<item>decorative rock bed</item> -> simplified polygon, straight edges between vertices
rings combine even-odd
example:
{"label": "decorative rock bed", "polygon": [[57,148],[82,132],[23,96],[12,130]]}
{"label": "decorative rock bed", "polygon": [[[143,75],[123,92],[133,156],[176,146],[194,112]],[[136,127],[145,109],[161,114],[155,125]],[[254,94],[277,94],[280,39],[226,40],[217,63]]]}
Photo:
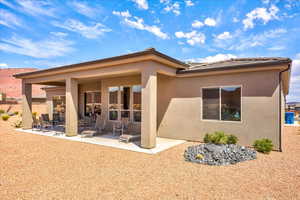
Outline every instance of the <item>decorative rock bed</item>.
{"label": "decorative rock bed", "polygon": [[191,146],[186,149],[184,155],[185,160],[188,161],[202,164],[213,165],[224,165],[235,164],[239,162],[256,159],[256,151],[249,148],[248,148],[234,144],[225,144],[219,145],[207,143],[208,144],[202,144],[194,146]]}

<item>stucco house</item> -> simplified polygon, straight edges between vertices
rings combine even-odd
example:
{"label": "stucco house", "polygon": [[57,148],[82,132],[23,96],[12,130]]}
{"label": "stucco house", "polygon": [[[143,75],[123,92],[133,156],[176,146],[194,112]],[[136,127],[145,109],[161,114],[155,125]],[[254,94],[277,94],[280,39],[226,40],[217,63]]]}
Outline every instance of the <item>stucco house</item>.
{"label": "stucco house", "polygon": [[28,129],[32,128],[31,99],[31,92],[32,84],[37,84],[57,86],[46,88],[49,113],[53,112],[53,101],[59,99],[65,102],[65,134],[69,136],[78,135],[78,124],[79,118],[97,110],[104,116],[108,124],[120,120],[125,117],[138,126],[141,134],[141,147],[146,148],[153,148],[156,144],[156,136],[160,137],[198,141],[202,141],[204,134],[216,131],[222,131],[238,136],[240,143],[244,145],[251,145],[255,139],[268,138],[273,141],[275,149],[281,150],[281,138],[284,119],[285,97],[289,91],[291,60],[287,58],[241,58],[212,63],[185,63],[161,53],[152,48],[139,52],[87,62],[46,69],[37,71],[15,74],[16,78],[22,79],[23,110],[23,126]]}

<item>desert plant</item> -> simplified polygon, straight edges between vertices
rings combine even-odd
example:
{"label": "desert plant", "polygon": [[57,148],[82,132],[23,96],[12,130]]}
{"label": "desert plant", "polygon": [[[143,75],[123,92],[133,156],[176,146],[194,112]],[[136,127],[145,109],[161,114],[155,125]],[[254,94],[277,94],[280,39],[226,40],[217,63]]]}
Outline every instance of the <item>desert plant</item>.
{"label": "desert plant", "polygon": [[5,110],[1,109],[0,110],[0,115],[5,113]]}
{"label": "desert plant", "polygon": [[1,116],[1,117],[3,121],[7,121],[10,117],[8,114],[4,114],[2,115]]}
{"label": "desert plant", "polygon": [[205,143],[222,144],[236,144],[238,140],[238,139],[235,135],[229,134],[231,135],[228,135],[221,131],[218,131],[211,134],[205,134],[204,139],[203,139]]}
{"label": "desert plant", "polygon": [[15,128],[21,128],[22,126],[22,121],[20,120],[18,120],[12,123],[14,124],[12,126]]}
{"label": "desert plant", "polygon": [[266,138],[262,138],[264,139],[256,140],[255,139],[253,146],[255,149],[256,150],[259,152],[267,154],[270,153],[270,152],[273,148],[273,145],[271,140]]}
{"label": "desert plant", "polygon": [[239,141],[238,140],[237,136],[230,134],[229,136],[228,134],[227,143],[228,144],[235,144]]}
{"label": "desert plant", "polygon": [[229,136],[225,135],[225,133],[220,131],[221,132],[215,132],[213,136],[213,143],[218,144],[227,144],[228,137]]}

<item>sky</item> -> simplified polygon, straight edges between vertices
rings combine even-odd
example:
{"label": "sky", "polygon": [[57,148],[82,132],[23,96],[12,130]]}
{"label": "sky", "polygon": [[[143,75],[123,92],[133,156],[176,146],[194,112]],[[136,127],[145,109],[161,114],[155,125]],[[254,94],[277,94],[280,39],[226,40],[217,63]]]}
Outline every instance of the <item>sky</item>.
{"label": "sky", "polygon": [[69,64],[104,58],[143,50],[150,47],[177,59],[184,61],[211,62],[232,58],[247,57],[288,57],[293,59],[290,93],[287,98],[288,101],[300,101],[300,0],[214,0],[95,0],[87,1],[71,0],[67,1],[53,0],[0,0],[0,68],[21,67],[33,67],[42,69]]}

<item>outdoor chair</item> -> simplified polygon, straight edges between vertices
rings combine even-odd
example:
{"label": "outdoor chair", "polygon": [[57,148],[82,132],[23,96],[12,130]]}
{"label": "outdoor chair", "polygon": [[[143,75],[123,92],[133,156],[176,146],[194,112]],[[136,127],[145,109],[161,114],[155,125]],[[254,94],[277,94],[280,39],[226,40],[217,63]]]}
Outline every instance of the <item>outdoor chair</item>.
{"label": "outdoor chair", "polygon": [[121,121],[120,123],[120,121],[116,122],[113,123],[113,136],[116,136],[119,132],[119,135],[122,135],[127,127],[128,125],[129,119],[127,118],[123,118]]}
{"label": "outdoor chair", "polygon": [[120,135],[119,140],[121,142],[126,142],[126,143],[135,141],[140,139],[141,137],[140,129],[139,125],[135,124],[131,122],[130,122],[127,127],[127,129],[123,132],[124,133]]}
{"label": "outdoor chair", "polygon": [[45,130],[49,130],[47,128],[53,129],[53,123],[50,119],[48,114],[41,114],[40,121],[40,123],[41,129]]}
{"label": "outdoor chair", "polygon": [[82,130],[81,133],[82,137],[90,137],[95,136],[102,133],[105,127],[106,123],[105,119],[102,118],[101,115],[97,115],[96,118],[96,123],[93,125],[86,127],[83,128],[83,132]]}
{"label": "outdoor chair", "polygon": [[61,123],[59,122],[61,122],[59,113],[54,113],[53,116],[53,120],[52,121],[53,125],[57,125]]}
{"label": "outdoor chair", "polygon": [[33,120],[32,126],[32,130],[36,129],[40,129],[41,131],[41,125],[39,119],[37,119],[37,118],[33,116],[32,118]]}

